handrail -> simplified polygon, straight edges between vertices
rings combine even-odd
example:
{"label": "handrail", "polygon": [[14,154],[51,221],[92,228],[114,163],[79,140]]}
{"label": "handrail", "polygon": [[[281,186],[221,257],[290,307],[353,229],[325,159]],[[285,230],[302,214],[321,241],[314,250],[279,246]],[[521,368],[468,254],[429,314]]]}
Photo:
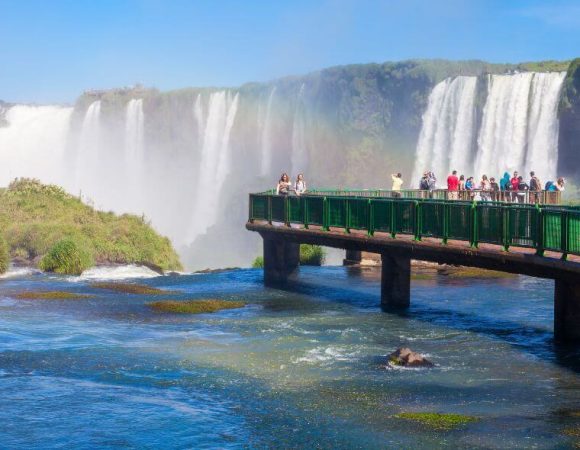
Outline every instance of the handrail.
{"label": "handrail", "polygon": [[307,228],[312,225],[319,226],[324,230],[343,229],[347,234],[352,230],[364,230],[371,237],[376,232],[388,233],[394,238],[399,234],[412,235],[418,242],[424,237],[440,238],[444,245],[450,240],[467,241],[473,248],[482,243],[498,244],[507,252],[511,246],[534,248],[541,257],[546,250],[560,252],[564,260],[570,254],[580,255],[580,208],[576,207],[484,201],[445,200],[416,198],[331,195],[322,195],[319,191],[298,196],[277,195],[270,193],[250,194],[249,221],[261,220],[287,225],[298,224]]}

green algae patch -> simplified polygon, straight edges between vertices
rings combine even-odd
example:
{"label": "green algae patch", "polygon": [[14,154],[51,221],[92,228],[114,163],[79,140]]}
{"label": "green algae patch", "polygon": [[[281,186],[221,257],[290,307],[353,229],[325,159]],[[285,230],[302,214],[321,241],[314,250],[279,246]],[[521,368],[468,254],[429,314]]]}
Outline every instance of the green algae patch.
{"label": "green algae patch", "polygon": [[61,291],[27,291],[18,293],[15,297],[18,299],[27,299],[50,300],[77,299],[81,299],[94,298],[94,296],[85,294],[74,293]]}
{"label": "green algae patch", "polygon": [[190,314],[213,313],[221,310],[234,309],[243,307],[246,303],[242,301],[230,301],[214,299],[205,299],[203,300],[194,300],[182,301],[164,300],[150,303],[149,306],[154,310],[158,312],[162,312],[180,314]]}
{"label": "green algae patch", "polygon": [[412,273],[411,276],[411,280],[418,281],[423,281],[432,280],[435,278],[435,274],[419,273]]}
{"label": "green algae patch", "polygon": [[432,429],[445,431],[454,429],[479,420],[477,417],[457,414],[433,413],[419,412],[413,413],[409,412],[399,413],[393,417],[397,418],[417,422]]}
{"label": "green algae patch", "polygon": [[451,270],[444,274],[451,278],[485,278],[489,279],[506,278],[513,278],[517,277],[517,275],[505,272],[475,268],[463,267]]}
{"label": "green algae patch", "polygon": [[563,433],[567,436],[575,437],[580,438],[580,427],[576,427],[572,428],[568,428],[563,431]]}
{"label": "green algae patch", "polygon": [[96,282],[89,285],[94,288],[130,294],[151,295],[156,295],[167,294],[170,292],[156,288],[145,285],[139,284],[129,283],[107,282]]}

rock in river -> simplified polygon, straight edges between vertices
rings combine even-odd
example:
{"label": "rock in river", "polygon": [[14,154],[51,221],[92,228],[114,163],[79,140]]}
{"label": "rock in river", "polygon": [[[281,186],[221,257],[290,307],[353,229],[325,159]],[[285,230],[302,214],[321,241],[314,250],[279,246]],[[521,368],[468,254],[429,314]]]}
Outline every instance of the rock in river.
{"label": "rock in river", "polygon": [[421,355],[413,351],[409,348],[399,348],[394,352],[389,355],[389,363],[393,365],[401,366],[406,367],[432,367],[435,365],[433,363]]}

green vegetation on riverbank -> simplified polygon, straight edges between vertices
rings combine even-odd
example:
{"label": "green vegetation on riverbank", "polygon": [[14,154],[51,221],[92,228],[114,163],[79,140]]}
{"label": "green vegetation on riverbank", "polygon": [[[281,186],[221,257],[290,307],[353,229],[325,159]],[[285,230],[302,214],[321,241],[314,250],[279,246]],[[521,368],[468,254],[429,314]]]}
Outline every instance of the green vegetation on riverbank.
{"label": "green vegetation on riverbank", "polygon": [[[301,244],[300,247],[300,265],[319,266],[323,265],[326,258],[326,252],[323,247],[317,245]],[[263,256],[259,256],[254,259],[252,264],[252,268],[264,268],[264,261]]]}
{"label": "green vegetation on riverbank", "polygon": [[244,301],[230,301],[215,299],[204,299],[202,300],[197,300],[179,301],[167,300],[154,302],[149,304],[152,309],[158,312],[163,312],[181,314],[191,314],[212,313],[222,310],[240,308],[246,305]]}
{"label": "green vegetation on riverbank", "polygon": [[[157,234],[149,224],[139,217],[125,214],[119,216],[111,212],[96,211],[59,187],[52,185],[43,185],[38,180],[16,179],[5,189],[0,189],[0,229],[4,230],[4,236],[8,245],[10,255],[15,258],[39,265],[42,270],[53,271],[58,273],[77,274],[94,264],[112,264],[143,263],[158,267],[164,270],[178,270],[182,268],[178,257],[169,240]],[[0,251],[0,270],[2,256]]]}
{"label": "green vegetation on riverbank", "polygon": [[8,269],[10,258],[7,244],[3,236],[0,235],[0,274],[4,273]]}

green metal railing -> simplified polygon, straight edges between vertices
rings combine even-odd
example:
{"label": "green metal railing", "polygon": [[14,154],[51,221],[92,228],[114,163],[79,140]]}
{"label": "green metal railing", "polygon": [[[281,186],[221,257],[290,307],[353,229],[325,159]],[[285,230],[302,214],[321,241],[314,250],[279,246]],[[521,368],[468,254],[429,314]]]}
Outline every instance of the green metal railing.
{"label": "green metal railing", "polygon": [[352,230],[365,230],[370,237],[376,232],[388,233],[393,237],[399,234],[412,235],[417,241],[425,237],[440,238],[444,244],[450,240],[466,241],[473,247],[477,247],[479,243],[499,244],[507,251],[511,246],[534,248],[538,255],[543,255],[545,250],[560,252],[565,260],[569,254],[580,255],[580,208],[572,207],[505,203],[501,202],[475,202],[456,200],[448,201],[444,200],[331,195],[323,195],[279,196],[269,192],[258,194],[250,194],[249,221],[258,220],[281,223],[287,225],[300,224],[307,228],[311,225],[320,226],[323,230],[342,229],[348,233]]}

